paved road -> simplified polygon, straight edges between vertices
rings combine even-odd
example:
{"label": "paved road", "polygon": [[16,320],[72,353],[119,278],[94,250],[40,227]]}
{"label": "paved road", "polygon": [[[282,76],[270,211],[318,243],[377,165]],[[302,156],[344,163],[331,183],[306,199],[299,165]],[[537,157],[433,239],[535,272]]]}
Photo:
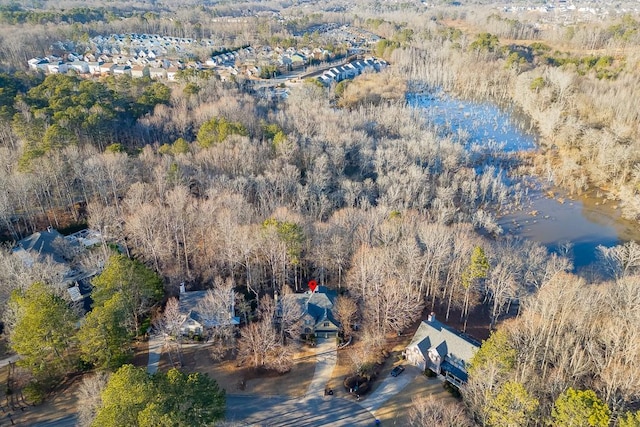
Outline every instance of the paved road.
{"label": "paved road", "polygon": [[374,416],[354,402],[331,396],[316,398],[309,398],[300,400],[281,397],[268,397],[227,395],[226,420],[230,422],[239,422],[243,425],[266,427],[275,426],[285,427],[348,426],[375,426]]}
{"label": "paved road", "polygon": [[314,347],[315,352],[316,364],[313,378],[305,394],[306,398],[324,397],[324,392],[327,384],[331,377],[337,362],[337,351],[335,339],[318,339],[317,342],[316,347]]}
{"label": "paved road", "polygon": [[383,405],[388,400],[400,392],[419,375],[422,373],[420,371],[416,366],[404,365],[406,370],[396,377],[389,376],[385,378],[375,391],[369,395],[363,400],[358,403],[366,410],[373,413]]}

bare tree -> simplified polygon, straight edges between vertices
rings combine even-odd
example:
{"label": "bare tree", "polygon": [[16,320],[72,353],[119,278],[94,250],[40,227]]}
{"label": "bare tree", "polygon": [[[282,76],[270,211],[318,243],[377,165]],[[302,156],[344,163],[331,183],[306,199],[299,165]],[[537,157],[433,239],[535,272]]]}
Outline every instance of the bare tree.
{"label": "bare tree", "polygon": [[288,286],[283,287],[283,293],[278,302],[279,305],[276,309],[276,316],[280,332],[281,341],[284,345],[287,336],[296,339],[300,337],[302,325],[302,317],[304,313],[303,308],[296,297],[296,296]]}
{"label": "bare tree", "polygon": [[601,262],[607,271],[615,278],[621,278],[635,273],[640,271],[640,244],[631,241],[624,244],[608,248],[601,245],[597,247],[598,252]]}
{"label": "bare tree", "polygon": [[447,403],[432,396],[426,397],[413,397],[412,404],[409,414],[409,425],[413,427],[472,427],[473,423],[463,409],[462,405],[454,403]]}
{"label": "bare tree", "polygon": [[186,317],[180,313],[179,306],[179,302],[177,298],[173,297],[167,301],[162,315],[158,316],[153,326],[156,332],[162,335],[165,341],[164,345],[170,358],[173,363],[177,362],[182,363],[182,336],[181,327]]}
{"label": "bare tree", "polygon": [[354,372],[358,374],[365,374],[371,366],[384,360],[382,353],[384,347],[385,337],[376,329],[366,326],[362,334],[354,345],[347,347],[346,352]]}
{"label": "bare tree", "polygon": [[234,284],[231,278],[224,279],[218,278],[214,281],[214,288],[207,291],[203,299],[198,303],[197,310],[204,325],[207,331],[208,340],[215,343],[211,348],[211,356],[215,358],[221,357],[229,349],[234,345],[235,329],[235,297]]}
{"label": "bare tree", "polygon": [[77,406],[78,414],[78,422],[80,426],[87,427],[91,425],[98,411],[102,405],[102,401],[101,394],[107,383],[109,375],[105,372],[97,372],[90,375],[86,375],[83,379],[78,390],[78,402]]}
{"label": "bare tree", "polygon": [[334,311],[336,318],[340,324],[341,329],[345,340],[351,337],[353,331],[353,327],[357,320],[358,314],[358,308],[356,302],[353,298],[342,295],[337,297]]}
{"label": "bare tree", "polygon": [[258,313],[260,320],[251,323],[247,326],[241,329],[241,338],[238,343],[239,359],[244,363],[248,363],[255,368],[263,368],[280,372],[286,372],[290,370],[293,363],[293,351],[291,346],[283,345],[280,334],[276,327],[277,313],[278,308],[276,302],[268,296],[264,296],[260,301],[258,309]]}
{"label": "bare tree", "polygon": [[264,368],[281,372],[286,372],[290,370],[292,365],[292,353],[289,347],[282,345],[277,332],[273,327],[270,320],[265,319],[250,324],[241,330],[241,338],[239,342],[239,357],[243,362],[248,363],[255,368]]}

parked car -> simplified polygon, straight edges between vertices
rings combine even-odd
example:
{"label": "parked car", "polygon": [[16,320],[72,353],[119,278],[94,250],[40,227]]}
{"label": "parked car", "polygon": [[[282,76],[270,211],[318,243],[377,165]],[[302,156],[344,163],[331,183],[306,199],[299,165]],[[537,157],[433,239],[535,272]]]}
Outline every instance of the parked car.
{"label": "parked car", "polygon": [[400,365],[398,365],[391,370],[391,376],[396,377],[405,370],[404,366]]}

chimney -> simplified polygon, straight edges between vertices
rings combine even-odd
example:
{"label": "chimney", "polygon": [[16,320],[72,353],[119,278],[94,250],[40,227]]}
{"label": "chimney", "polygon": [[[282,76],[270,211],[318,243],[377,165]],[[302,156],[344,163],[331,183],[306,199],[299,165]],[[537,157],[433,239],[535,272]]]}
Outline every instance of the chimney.
{"label": "chimney", "polygon": [[430,323],[435,321],[436,320],[436,316],[434,312],[431,312],[428,316],[427,322],[428,321]]}
{"label": "chimney", "polygon": [[186,292],[185,285],[184,281],[183,283],[182,281],[180,284],[180,294],[182,294]]}

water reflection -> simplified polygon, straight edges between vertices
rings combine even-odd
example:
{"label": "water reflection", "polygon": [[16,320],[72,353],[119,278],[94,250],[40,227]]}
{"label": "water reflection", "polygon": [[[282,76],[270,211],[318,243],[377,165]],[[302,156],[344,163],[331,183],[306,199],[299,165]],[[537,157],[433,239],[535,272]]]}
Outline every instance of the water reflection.
{"label": "water reflection", "polygon": [[[630,240],[640,240],[640,231],[636,224],[621,218],[618,211],[597,198],[591,197],[583,197],[572,200],[567,196],[556,191],[555,197],[548,197],[541,189],[539,181],[531,191],[523,209],[503,216],[499,220],[499,224],[505,232],[540,242],[553,251],[561,251],[569,247],[576,269],[592,264],[597,258],[597,245],[610,247]],[[491,104],[458,100],[439,94],[411,94],[407,99],[410,105],[423,109],[425,118],[442,135],[464,136],[463,142],[468,149],[472,149],[477,144],[484,146],[497,146],[504,152],[512,152],[536,149],[536,137],[526,130],[527,125],[525,120],[514,120],[512,115]]]}

